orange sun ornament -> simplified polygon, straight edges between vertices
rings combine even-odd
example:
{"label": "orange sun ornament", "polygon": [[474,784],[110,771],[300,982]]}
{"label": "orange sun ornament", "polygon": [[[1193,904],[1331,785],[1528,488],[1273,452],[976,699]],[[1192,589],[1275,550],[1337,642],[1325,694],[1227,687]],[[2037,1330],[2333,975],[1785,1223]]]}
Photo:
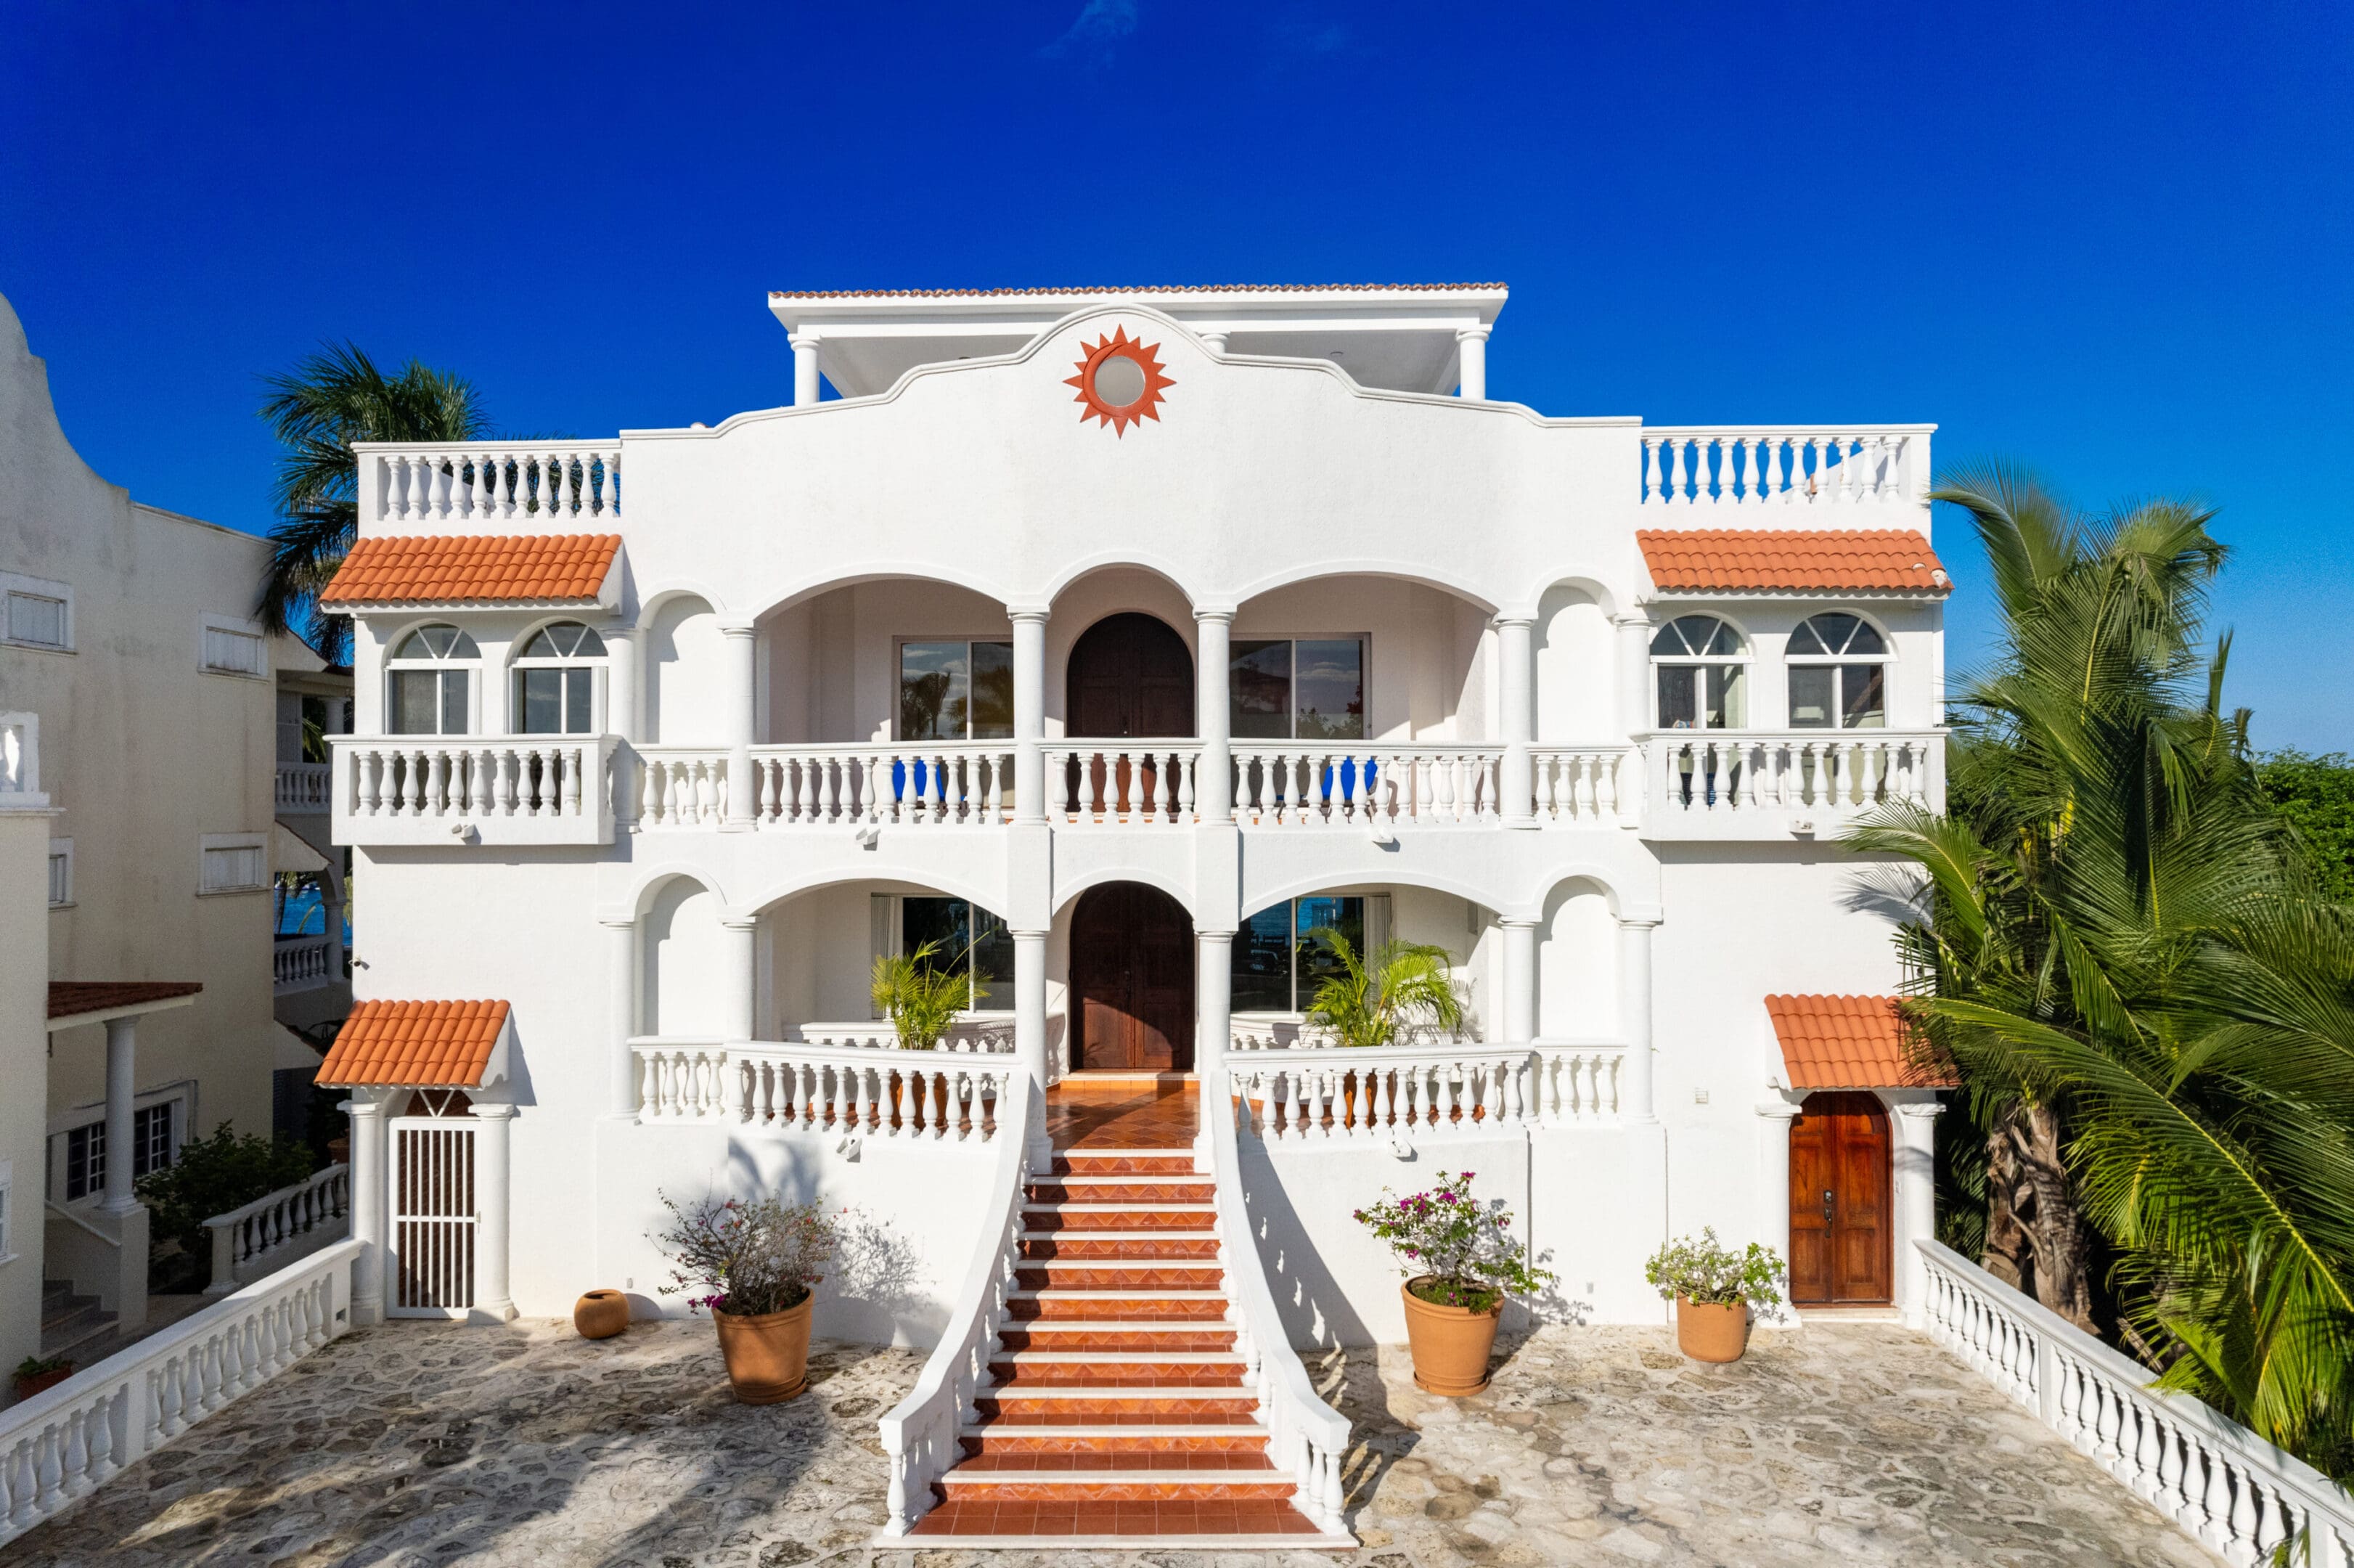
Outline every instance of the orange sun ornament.
{"label": "orange sun ornament", "polygon": [[1065,383],[1077,388],[1076,401],[1082,406],[1081,418],[1110,424],[1120,437],[1129,425],[1149,418],[1157,421],[1162,390],[1175,383],[1163,375],[1157,355],[1159,344],[1145,344],[1126,335],[1124,326],[1116,326],[1115,334],[1088,347],[1076,367],[1080,373]]}

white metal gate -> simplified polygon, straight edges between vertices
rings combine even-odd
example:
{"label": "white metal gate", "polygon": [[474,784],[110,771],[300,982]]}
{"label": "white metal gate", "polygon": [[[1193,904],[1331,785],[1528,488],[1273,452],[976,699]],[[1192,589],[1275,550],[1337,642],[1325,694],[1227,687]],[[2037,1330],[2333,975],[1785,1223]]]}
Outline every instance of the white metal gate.
{"label": "white metal gate", "polygon": [[477,1211],[474,1156],[476,1125],[469,1116],[396,1118],[390,1119],[391,1158],[390,1249],[387,1313],[391,1317],[461,1318],[475,1302]]}

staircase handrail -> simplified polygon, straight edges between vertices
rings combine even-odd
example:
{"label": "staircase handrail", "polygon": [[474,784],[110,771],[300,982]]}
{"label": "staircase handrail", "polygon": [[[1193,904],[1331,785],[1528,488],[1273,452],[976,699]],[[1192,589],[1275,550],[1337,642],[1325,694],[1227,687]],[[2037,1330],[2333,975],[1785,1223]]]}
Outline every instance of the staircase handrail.
{"label": "staircase handrail", "polygon": [[1002,1095],[991,1188],[993,1221],[985,1219],[942,1335],[909,1394],[879,1419],[879,1436],[891,1467],[885,1538],[904,1537],[931,1504],[931,1487],[959,1458],[960,1429],[988,1376],[990,1358],[1015,1283],[1015,1264],[1029,1156],[1029,1130],[1040,1092],[1025,1075],[1016,1081],[1024,1092]]}

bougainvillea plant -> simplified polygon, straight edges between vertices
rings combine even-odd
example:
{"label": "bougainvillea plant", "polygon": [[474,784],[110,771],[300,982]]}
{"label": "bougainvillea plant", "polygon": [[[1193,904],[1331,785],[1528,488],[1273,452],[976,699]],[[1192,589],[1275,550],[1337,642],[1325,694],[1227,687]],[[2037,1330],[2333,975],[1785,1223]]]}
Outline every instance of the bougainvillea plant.
{"label": "bougainvillea plant", "polygon": [[1353,1217],[1390,1246],[1408,1278],[1406,1289],[1423,1301],[1480,1312],[1494,1309],[1507,1295],[1536,1295],[1558,1277],[1530,1263],[1526,1246],[1508,1233],[1512,1219],[1500,1199],[1482,1206],[1469,1192],[1474,1171],[1452,1175],[1441,1171],[1436,1187],[1400,1198],[1384,1190],[1384,1201],[1354,1212]]}
{"label": "bougainvillea plant", "polygon": [[657,1287],[663,1295],[686,1294],[691,1310],[709,1309],[735,1316],[758,1316],[790,1309],[807,1298],[839,1245],[839,1221],[814,1203],[790,1206],[777,1200],[708,1199],[688,1211],[663,1193],[660,1200],[672,1215],[672,1224],[653,1239],[673,1266],[672,1282]]}
{"label": "bougainvillea plant", "polygon": [[1775,1283],[1785,1274],[1781,1261],[1774,1251],[1751,1242],[1744,1254],[1722,1246],[1712,1226],[1698,1238],[1686,1236],[1665,1244],[1646,1264],[1646,1278],[1666,1300],[1682,1297],[1699,1305],[1728,1305],[1744,1302],[1771,1307],[1781,1300]]}

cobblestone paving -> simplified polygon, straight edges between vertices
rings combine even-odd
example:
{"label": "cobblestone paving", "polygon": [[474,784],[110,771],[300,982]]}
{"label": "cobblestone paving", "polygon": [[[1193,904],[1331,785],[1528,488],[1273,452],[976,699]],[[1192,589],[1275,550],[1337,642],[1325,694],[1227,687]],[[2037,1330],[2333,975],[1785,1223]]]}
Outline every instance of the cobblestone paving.
{"label": "cobblestone paving", "polygon": [[1895,1326],[1846,1325],[1758,1337],[1744,1362],[1716,1369],[1682,1361],[1664,1330],[1551,1328],[1515,1348],[1487,1395],[1451,1403],[1416,1391],[1402,1351],[1350,1352],[1312,1368],[1357,1424],[1349,1510],[1364,1548],[1354,1554],[871,1550],[886,1478],[874,1418],[913,1383],[918,1354],[820,1345],[809,1395],[764,1410],[732,1404],[707,1323],[641,1324],[612,1342],[580,1341],[565,1323],[530,1322],[488,1330],[401,1323],[355,1332],[0,1552],[8,1568],[787,1568],[832,1563],[850,1568],[1280,1568],[1340,1562],[1364,1568],[1581,1563],[2202,1565],[2214,1560],[1960,1366]]}

